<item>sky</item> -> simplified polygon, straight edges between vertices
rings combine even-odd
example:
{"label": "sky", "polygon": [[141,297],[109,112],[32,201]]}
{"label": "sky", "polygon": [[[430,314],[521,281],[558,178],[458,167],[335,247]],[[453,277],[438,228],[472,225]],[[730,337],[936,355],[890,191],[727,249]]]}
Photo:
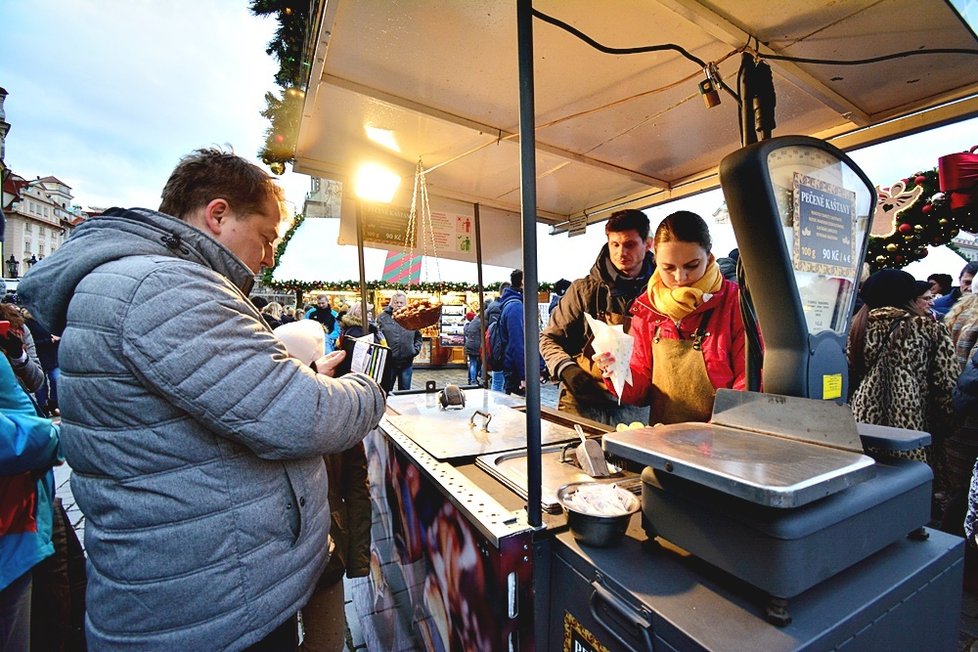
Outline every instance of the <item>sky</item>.
{"label": "sky", "polygon": [[[276,27],[275,19],[254,17],[247,9],[247,0],[62,0],[0,1],[0,85],[10,93],[4,106],[11,129],[6,140],[6,165],[25,178],[53,175],[72,187],[76,202],[84,207],[158,206],[160,190],[180,157],[200,146],[228,146],[256,163],[268,122],[258,113],[265,107],[264,94],[273,89],[277,62],[264,51]],[[918,170],[935,168],[938,157],[978,145],[978,118],[849,154],[876,184],[886,187]],[[358,276],[355,248],[338,246],[327,223],[303,235],[306,247],[288,251],[282,267],[313,279],[342,280]],[[545,226],[538,229],[538,269],[541,282],[585,275],[605,238],[601,224],[591,226],[583,237],[550,236]],[[723,201],[718,190],[649,211],[653,226],[668,213],[683,207],[709,217]],[[280,179],[292,209],[299,212],[309,184],[308,177],[288,171]],[[437,270],[443,280],[476,281],[475,264],[443,261]],[[957,258],[936,252],[922,263],[922,278],[933,270],[956,274],[961,267]],[[716,253],[721,256],[737,244],[729,227],[713,226]],[[367,278],[380,278],[385,252],[366,250]],[[486,283],[508,279],[508,268],[486,266]],[[323,269],[323,249],[330,250],[329,269]]]}

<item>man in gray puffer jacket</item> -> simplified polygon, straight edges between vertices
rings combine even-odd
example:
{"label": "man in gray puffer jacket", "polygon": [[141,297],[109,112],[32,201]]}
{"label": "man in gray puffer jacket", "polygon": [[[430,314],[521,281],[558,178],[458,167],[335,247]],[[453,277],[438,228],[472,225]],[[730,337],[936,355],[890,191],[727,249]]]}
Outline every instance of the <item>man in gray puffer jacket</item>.
{"label": "man in gray puffer jacket", "polygon": [[[285,223],[281,190],[264,171],[241,158],[218,150],[198,150],[181,161],[165,186],[160,211],[112,209],[78,227],[62,247],[33,268],[20,284],[20,295],[36,319],[62,338],[60,347],[62,435],[65,456],[72,469],[72,492],[86,518],[85,540],[89,561],[86,632],[90,649],[238,650],[259,642],[266,649],[295,648],[295,613],[307,601],[326,563],[330,514],[323,454],[344,451],[377,425],[385,407],[382,390],[368,377],[354,373],[337,380],[317,373],[290,356],[247,299],[255,272],[274,263],[275,244]],[[334,359],[320,361],[331,369]]]}

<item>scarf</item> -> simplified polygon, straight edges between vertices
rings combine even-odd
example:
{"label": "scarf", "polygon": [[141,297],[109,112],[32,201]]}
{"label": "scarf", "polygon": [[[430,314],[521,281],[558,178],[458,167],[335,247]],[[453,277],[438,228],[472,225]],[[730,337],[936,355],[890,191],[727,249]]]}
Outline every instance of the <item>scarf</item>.
{"label": "scarf", "polygon": [[665,286],[660,277],[660,272],[658,267],[653,273],[649,283],[647,293],[650,301],[656,310],[677,321],[683,318],[707,301],[722,287],[723,277],[712,253],[709,262],[703,277],[691,285],[671,289]]}

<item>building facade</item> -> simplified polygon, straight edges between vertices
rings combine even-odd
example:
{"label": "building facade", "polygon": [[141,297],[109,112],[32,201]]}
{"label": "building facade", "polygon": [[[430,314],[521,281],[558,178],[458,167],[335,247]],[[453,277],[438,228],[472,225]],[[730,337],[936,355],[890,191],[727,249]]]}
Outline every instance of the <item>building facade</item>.
{"label": "building facade", "polygon": [[28,181],[17,175],[9,174],[3,185],[3,213],[6,221],[2,253],[4,277],[15,278],[24,274],[30,266],[56,250],[67,238],[73,224],[86,216],[79,206],[72,206],[73,197],[69,186],[55,177],[49,176]]}

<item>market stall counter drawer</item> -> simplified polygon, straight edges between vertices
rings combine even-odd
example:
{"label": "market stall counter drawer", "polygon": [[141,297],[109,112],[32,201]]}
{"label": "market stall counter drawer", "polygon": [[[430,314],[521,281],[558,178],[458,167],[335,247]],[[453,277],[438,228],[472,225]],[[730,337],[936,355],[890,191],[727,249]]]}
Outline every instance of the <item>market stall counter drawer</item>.
{"label": "market stall counter drawer", "polygon": [[793,622],[781,628],[764,620],[764,595],[756,589],[680,551],[665,548],[644,538],[636,516],[624,541],[617,547],[601,549],[578,545],[568,531],[555,537],[551,568],[548,649],[579,652],[612,651],[763,650],[767,652],[807,650],[956,650],[963,572],[962,539],[932,530],[924,541],[903,539],[798,596],[792,603]]}

